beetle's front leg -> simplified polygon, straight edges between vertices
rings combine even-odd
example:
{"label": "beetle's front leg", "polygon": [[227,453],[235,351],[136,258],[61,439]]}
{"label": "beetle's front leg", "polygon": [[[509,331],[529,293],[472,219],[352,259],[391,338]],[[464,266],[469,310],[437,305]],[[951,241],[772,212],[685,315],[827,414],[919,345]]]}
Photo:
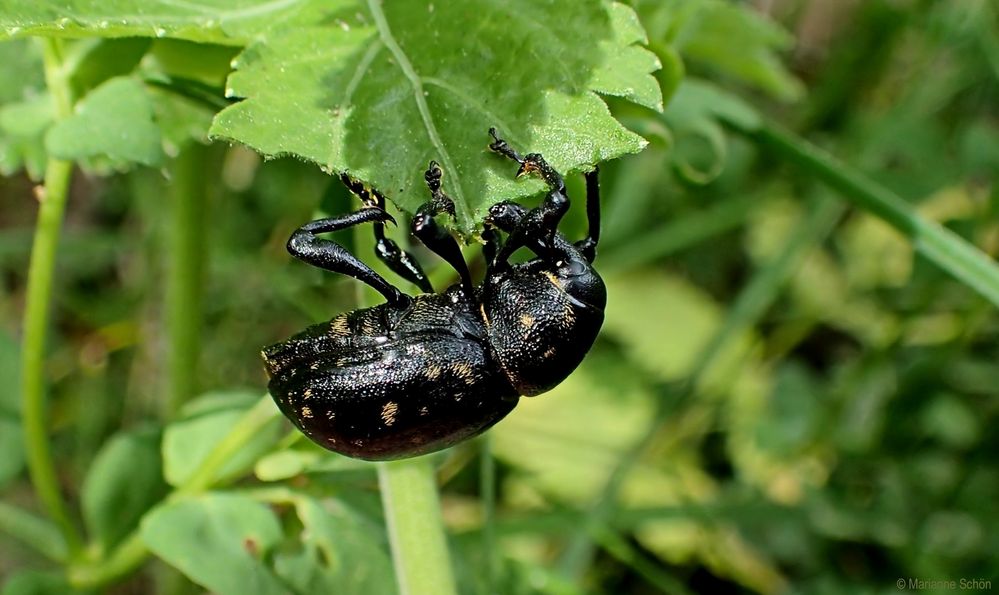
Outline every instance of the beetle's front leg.
{"label": "beetle's front leg", "polygon": [[559,255],[555,249],[555,238],[558,224],[569,208],[569,201],[562,176],[546,162],[541,154],[533,153],[521,158],[517,152],[510,148],[507,142],[497,136],[495,128],[491,128],[489,132],[495,141],[488,145],[490,149],[519,163],[520,167],[517,172],[517,177],[528,174],[535,174],[540,176],[551,189],[539,206],[527,212],[510,232],[508,239],[493,261],[493,265],[500,268],[506,266],[509,258],[518,248],[525,246],[533,248],[537,245],[543,249],[538,255],[552,261],[559,259]]}

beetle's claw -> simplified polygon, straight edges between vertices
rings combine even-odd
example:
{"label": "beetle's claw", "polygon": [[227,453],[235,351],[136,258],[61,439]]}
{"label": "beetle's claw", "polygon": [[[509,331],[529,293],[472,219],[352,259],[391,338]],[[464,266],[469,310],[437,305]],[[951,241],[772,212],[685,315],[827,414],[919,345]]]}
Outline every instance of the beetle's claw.
{"label": "beetle's claw", "polygon": [[390,214],[384,209],[376,205],[371,205],[366,207],[366,210],[372,211],[377,213],[376,220],[382,222],[387,222],[392,224],[396,226],[398,225],[394,217]]}

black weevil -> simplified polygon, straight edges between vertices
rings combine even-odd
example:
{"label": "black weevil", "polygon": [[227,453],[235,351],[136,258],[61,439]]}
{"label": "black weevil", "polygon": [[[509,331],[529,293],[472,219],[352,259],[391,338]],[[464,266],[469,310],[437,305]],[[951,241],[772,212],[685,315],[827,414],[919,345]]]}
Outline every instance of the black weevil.
{"label": "black weevil", "polygon": [[[311,265],[353,277],[375,288],[387,299],[385,304],[341,314],[262,351],[270,378],[269,390],[283,413],[312,440],[325,448],[356,458],[379,460],[414,456],[442,449],[481,433],[507,415],[516,405],[520,395],[535,396],[556,386],[577,367],[594,342],[603,321],[606,294],[605,285],[592,266],[599,233],[599,188],[596,168],[585,175],[589,236],[571,244],[556,229],[570,205],[562,178],[539,154],[519,155],[490,128],[490,149],[520,164],[517,176],[536,173],[550,188],[539,206],[530,210],[510,201],[491,206],[482,232],[487,269],[481,286],[475,287],[456,241],[432,217],[444,212],[454,216],[454,204],[441,190],[441,168],[433,161],[424,176],[432,198],[414,214],[411,233],[456,270],[462,280],[438,295],[417,262],[384,234],[385,221],[395,222],[385,211],[385,196],[343,175],[341,179],[366,207],[344,216],[313,221],[296,230],[286,246],[291,254]],[[316,236],[366,222],[373,222],[377,256],[396,273],[426,292],[415,296],[406,295],[335,242]],[[522,264],[509,264],[509,256],[523,246],[538,256]],[[497,230],[508,234],[503,244]]]}

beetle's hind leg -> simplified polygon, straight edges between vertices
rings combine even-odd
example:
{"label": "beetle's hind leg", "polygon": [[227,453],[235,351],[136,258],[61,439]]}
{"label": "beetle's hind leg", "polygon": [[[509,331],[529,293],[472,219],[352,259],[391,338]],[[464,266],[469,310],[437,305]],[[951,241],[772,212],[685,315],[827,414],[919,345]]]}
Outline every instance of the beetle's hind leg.
{"label": "beetle's hind leg", "polygon": [[[374,224],[375,248],[376,256],[398,275],[404,279],[417,286],[426,293],[434,293],[433,288],[418,261],[408,252],[401,249],[395,241],[385,236],[385,223],[377,220]],[[377,190],[372,188],[370,191],[360,182],[351,178],[345,174],[340,175],[341,182],[367,206],[373,206],[384,211],[386,207],[386,198]]]}
{"label": "beetle's hind leg", "polygon": [[595,167],[584,175],[586,184],[586,209],[588,225],[588,236],[580,241],[575,242],[575,246],[591,264],[596,258],[596,248],[599,241],[600,227],[600,206],[599,169]]}
{"label": "beetle's hind leg", "polygon": [[332,241],[317,237],[316,235],[340,230],[366,222],[377,222],[394,221],[390,215],[383,210],[376,207],[370,207],[339,217],[316,220],[304,225],[294,232],[288,242],[287,249],[295,257],[314,266],[333,272],[344,274],[363,282],[377,290],[394,307],[407,307],[411,301],[410,297],[389,283],[376,272],[362,262],[340,245]]}
{"label": "beetle's hind leg", "polygon": [[434,216],[444,212],[454,216],[454,203],[441,189],[442,171],[436,161],[431,161],[424,177],[431,194],[431,200],[420,207],[412,221],[412,232],[424,245],[451,265],[459,275],[462,281],[462,285],[469,296],[473,296],[474,290],[469,270],[457,242],[447,231],[434,220]]}

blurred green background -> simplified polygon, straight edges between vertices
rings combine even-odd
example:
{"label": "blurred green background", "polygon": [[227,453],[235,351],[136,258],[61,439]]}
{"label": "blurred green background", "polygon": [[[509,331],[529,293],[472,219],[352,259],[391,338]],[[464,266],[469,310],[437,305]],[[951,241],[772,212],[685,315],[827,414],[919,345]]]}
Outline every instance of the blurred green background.
{"label": "blurred green background", "polygon": [[[598,267],[610,290],[605,329],[582,367],[553,392],[522,404],[487,435],[496,469],[495,570],[498,593],[897,593],[896,580],[999,580],[999,444],[995,431],[999,392],[999,318],[995,306],[915,253],[911,243],[876,217],[848,205],[813,176],[710,117],[715,87],[737,95],[786,128],[822,146],[995,258],[999,250],[999,10],[988,2],[768,0],[687,10],[686,20],[652,0],[634,3],[657,52],[687,73],[659,119],[613,103],[615,113],[653,142],[645,152],[602,165],[604,224]],[[116,431],[154,428],[174,392],[261,395],[266,385],[259,348],[358,304],[356,283],[291,261],[283,246],[291,231],[316,215],[354,209],[340,184],[311,165],[286,158],[265,162],[247,149],[216,144],[198,151],[186,183],[204,194],[193,214],[176,212],[176,179],[152,168],[74,176],[59,255],[48,371],[54,450],[62,486],[74,501],[99,450]],[[2,110],[0,201],[0,477],[4,502],[36,508],[23,463],[16,385],[19,336],[36,203],[32,182],[19,167],[45,165],[12,130],[32,134],[30,106]],[[439,456],[443,510],[463,591],[484,593],[479,439]],[[255,468],[256,481],[307,482],[314,492],[340,499],[375,526],[381,523],[375,476],[371,469],[287,440]],[[195,298],[173,315],[167,305],[176,222],[186,218],[202,268],[191,282]],[[0,531],[0,577],[48,565],[37,553]],[[198,320],[182,354],[188,364],[167,357],[171,315]],[[150,593],[156,571],[122,580],[110,593]],[[579,201],[562,232],[580,238],[585,228]],[[31,53],[19,41],[0,45],[6,61]],[[340,238],[372,262],[369,239]],[[453,280],[440,266],[432,272],[438,287]],[[169,365],[191,366],[192,375],[170,374]],[[439,264],[429,253],[413,248],[428,267]],[[569,191],[582,198],[581,180],[573,179]]]}

